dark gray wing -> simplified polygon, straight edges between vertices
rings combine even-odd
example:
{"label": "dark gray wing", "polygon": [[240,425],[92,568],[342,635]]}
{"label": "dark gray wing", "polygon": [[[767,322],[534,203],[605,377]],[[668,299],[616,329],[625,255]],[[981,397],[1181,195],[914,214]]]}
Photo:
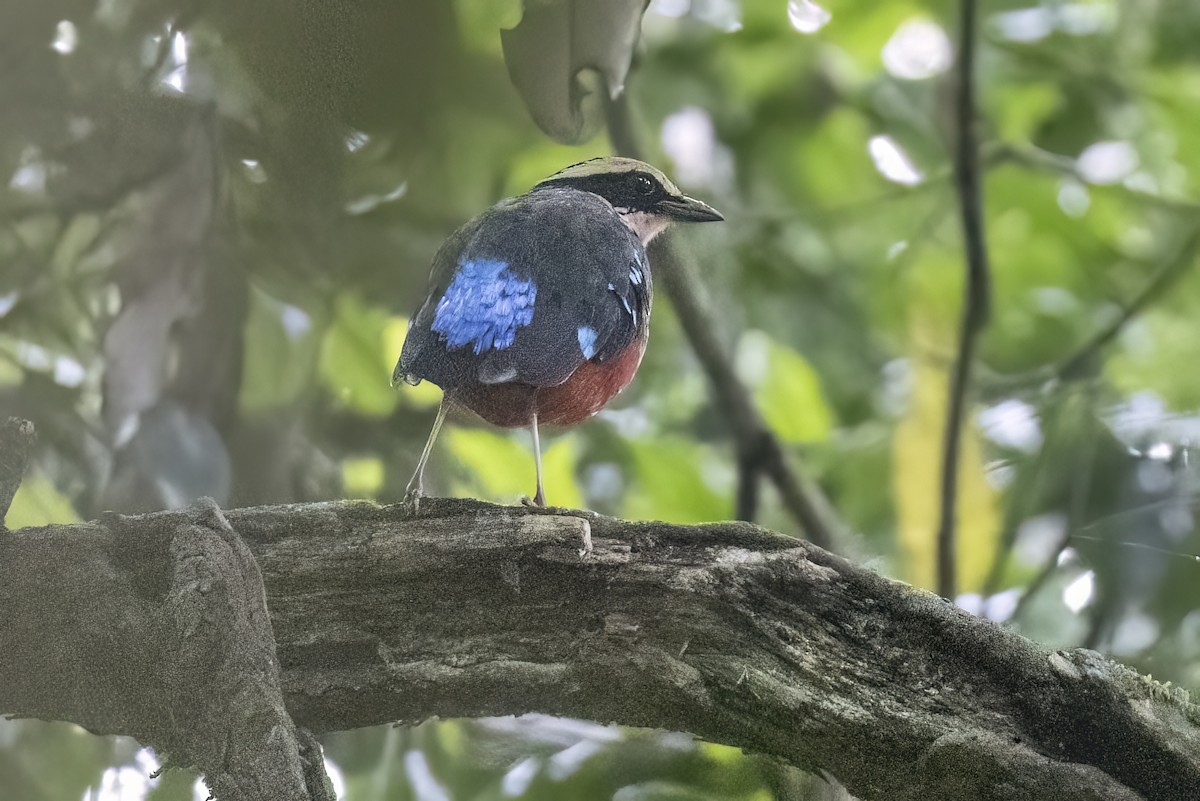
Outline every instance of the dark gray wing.
{"label": "dark gray wing", "polygon": [[602,361],[615,356],[632,342],[649,311],[649,272],[643,247],[608,203],[593,194],[564,188],[544,188],[502,203],[471,221],[452,236],[435,257],[430,294],[416,315],[396,371],[396,377],[411,381],[426,379],[445,388],[480,383],[520,382],[541,387],[561,384],[587,359]]}

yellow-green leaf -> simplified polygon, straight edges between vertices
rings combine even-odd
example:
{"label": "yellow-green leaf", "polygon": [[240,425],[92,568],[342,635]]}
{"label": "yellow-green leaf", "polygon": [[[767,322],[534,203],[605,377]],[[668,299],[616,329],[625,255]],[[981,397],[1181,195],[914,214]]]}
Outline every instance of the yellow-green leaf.
{"label": "yellow-green leaf", "polygon": [[342,463],[343,484],[346,496],[356,498],[372,498],[376,497],[383,484],[385,476],[384,462],[378,457],[366,457],[346,458]]}
{"label": "yellow-green leaf", "polygon": [[[533,496],[536,488],[536,473],[529,435],[525,434],[526,442],[519,441],[520,434],[505,435],[488,429],[451,428],[445,434],[450,452],[455,460],[466,469],[467,475],[455,488],[455,493],[503,503],[511,503],[522,496]],[[570,434],[549,441],[543,436],[542,447],[543,475],[547,504],[579,509],[584,505],[580,489],[575,479],[576,439]]]}
{"label": "yellow-green leaf", "polygon": [[[386,416],[396,407],[399,395],[390,385],[391,369],[385,347],[388,341],[384,334],[390,318],[382,308],[365,304],[360,298],[346,294],[338,298],[334,319],[325,334],[320,358],[320,375],[326,386],[345,404],[361,414],[376,417]],[[392,366],[399,355],[399,351],[389,356]]]}
{"label": "yellow-green leaf", "polygon": [[734,477],[731,467],[719,459],[713,447],[678,438],[663,438],[650,441],[630,441],[629,445],[634,458],[635,473],[630,479],[631,484],[625,498],[625,514],[631,518],[654,519],[678,523],[693,523],[728,519],[731,515],[731,500]]}
{"label": "yellow-green leaf", "polygon": [[[893,447],[893,482],[905,578],[913,584],[928,588],[934,588],[937,547],[936,534],[939,521],[940,475],[949,381],[949,372],[941,362],[914,360],[912,393],[908,412],[896,431]],[[957,498],[957,565],[960,591],[978,590],[986,579],[1000,534],[1000,518],[996,492],[987,481],[981,433],[973,423],[968,423],[962,435]]]}
{"label": "yellow-green leaf", "polygon": [[9,529],[14,530],[25,527],[53,524],[66,524],[79,522],[79,518],[69,498],[59,492],[52,482],[42,473],[35,471],[25,477],[16,494],[6,517],[6,524]]}
{"label": "yellow-green leaf", "polygon": [[827,440],[834,424],[833,415],[823,395],[820,377],[805,358],[799,352],[778,343],[761,331],[747,331],[739,342],[737,363],[740,375],[754,390],[756,402],[766,421],[781,439],[795,444]]}

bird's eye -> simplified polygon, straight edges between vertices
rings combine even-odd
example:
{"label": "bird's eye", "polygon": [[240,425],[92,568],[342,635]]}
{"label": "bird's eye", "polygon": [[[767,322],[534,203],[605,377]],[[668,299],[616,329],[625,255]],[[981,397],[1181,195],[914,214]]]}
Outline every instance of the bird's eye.
{"label": "bird's eye", "polygon": [[638,174],[634,176],[634,182],[638,192],[643,195],[649,195],[653,193],[655,189],[654,182],[647,176],[643,174]]}

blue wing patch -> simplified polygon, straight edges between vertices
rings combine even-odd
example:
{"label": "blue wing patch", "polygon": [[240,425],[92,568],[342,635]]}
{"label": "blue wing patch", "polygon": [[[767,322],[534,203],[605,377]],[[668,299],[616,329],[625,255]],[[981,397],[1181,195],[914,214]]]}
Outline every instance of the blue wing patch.
{"label": "blue wing patch", "polygon": [[506,262],[486,259],[472,259],[460,262],[459,268],[436,308],[431,329],[439,334],[451,350],[473,344],[473,352],[478,355],[492,349],[502,350],[513,345],[518,329],[531,323],[534,315],[537,287],[534,281],[525,279],[510,271]]}
{"label": "blue wing patch", "polygon": [[594,329],[588,326],[580,326],[577,330],[577,337],[580,348],[583,354],[586,359],[592,359],[596,352],[595,343],[596,343],[597,333]]}

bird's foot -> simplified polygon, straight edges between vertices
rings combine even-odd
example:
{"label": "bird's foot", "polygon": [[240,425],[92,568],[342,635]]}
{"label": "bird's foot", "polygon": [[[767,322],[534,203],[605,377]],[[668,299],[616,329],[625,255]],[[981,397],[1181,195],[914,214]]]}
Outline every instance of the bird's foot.
{"label": "bird's foot", "polygon": [[579,558],[586,559],[592,555],[593,551],[593,547],[590,522],[585,518],[579,518],[582,522],[582,547],[579,551]]}
{"label": "bird's foot", "polygon": [[521,496],[521,504],[527,507],[540,508],[546,507],[545,497],[542,488],[539,486],[534,496],[531,498],[527,496]]}
{"label": "bird's foot", "polygon": [[401,504],[403,505],[408,517],[416,518],[419,514],[420,508],[420,502],[424,495],[420,487],[410,487],[406,492]]}

